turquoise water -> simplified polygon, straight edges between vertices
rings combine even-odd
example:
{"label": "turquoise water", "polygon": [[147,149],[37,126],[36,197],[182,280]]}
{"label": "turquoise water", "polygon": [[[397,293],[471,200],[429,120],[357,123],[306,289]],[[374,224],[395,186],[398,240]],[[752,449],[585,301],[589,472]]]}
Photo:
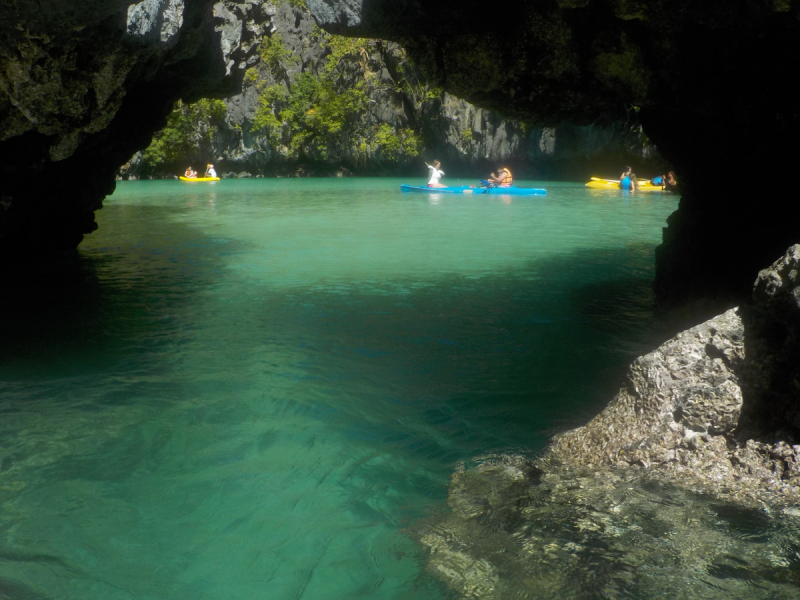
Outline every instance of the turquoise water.
{"label": "turquoise water", "polygon": [[457,465],[485,452],[538,452],[553,433],[584,423],[614,394],[629,360],[660,341],[652,331],[653,251],[676,197],[587,190],[576,183],[520,182],[548,189],[548,196],[515,199],[401,194],[397,179],[270,180],[223,181],[212,185],[162,181],[121,183],[97,216],[100,229],[85,239],[78,256],[31,267],[35,277],[4,292],[0,371],[0,598],[105,599],[269,599],[445,598],[448,594],[424,572],[425,555],[405,531],[417,520],[444,507],[449,476]]}

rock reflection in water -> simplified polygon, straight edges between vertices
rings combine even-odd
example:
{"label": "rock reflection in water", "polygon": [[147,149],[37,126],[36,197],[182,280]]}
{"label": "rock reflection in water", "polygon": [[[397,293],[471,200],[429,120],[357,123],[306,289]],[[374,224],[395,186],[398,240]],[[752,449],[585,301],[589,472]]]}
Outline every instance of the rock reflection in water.
{"label": "rock reflection in water", "polygon": [[800,593],[800,511],[740,508],[689,490],[648,478],[644,469],[607,469],[582,472],[569,470],[544,474],[533,462],[518,456],[489,456],[473,469],[461,468],[453,474],[448,501],[450,511],[443,516],[432,518],[415,529],[420,542],[430,550],[428,570],[464,598],[499,599],[518,598],[797,598]]}

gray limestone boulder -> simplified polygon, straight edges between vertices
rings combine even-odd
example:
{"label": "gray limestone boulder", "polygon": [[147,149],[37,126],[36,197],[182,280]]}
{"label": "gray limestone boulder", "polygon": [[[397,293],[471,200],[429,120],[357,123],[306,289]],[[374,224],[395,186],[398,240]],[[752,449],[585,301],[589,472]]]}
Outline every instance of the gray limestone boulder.
{"label": "gray limestone boulder", "polygon": [[742,404],[742,397],[738,376],[744,357],[744,329],[737,310],[732,309],[721,315],[681,333],[652,352],[635,360],[629,369],[624,386],[604,411],[587,425],[555,437],[545,458],[556,463],[589,466],[626,465],[650,466],[678,460],[676,453],[683,448],[694,448],[697,437],[729,434],[736,427]]}
{"label": "gray limestone boulder", "polygon": [[546,469],[585,467],[645,468],[654,476],[703,487],[710,493],[745,503],[800,502],[800,258],[800,245],[794,245],[770,267],[761,271],[754,286],[753,301],[677,335],[653,352],[634,361],[622,389],[603,412],[585,426],[555,437],[539,464]]}
{"label": "gray limestone boulder", "polygon": [[510,455],[481,457],[474,469],[459,468],[452,476],[448,499],[449,513],[423,521],[415,531],[421,544],[429,549],[428,571],[464,598],[556,597],[561,598],[627,597],[795,598],[800,585],[797,573],[796,532],[800,530],[800,444],[796,443],[800,382],[800,245],[795,245],[757,278],[751,304],[727,312],[677,335],[631,365],[622,388],[606,409],[586,425],[555,437],[539,459]]}

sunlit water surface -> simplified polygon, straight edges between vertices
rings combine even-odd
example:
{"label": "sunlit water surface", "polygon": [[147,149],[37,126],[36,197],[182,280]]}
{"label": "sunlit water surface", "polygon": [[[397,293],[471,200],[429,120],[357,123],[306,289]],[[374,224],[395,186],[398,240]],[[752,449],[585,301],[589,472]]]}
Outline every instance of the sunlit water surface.
{"label": "sunlit water surface", "polygon": [[678,207],[676,197],[591,191],[578,184],[526,182],[548,190],[547,197],[515,198],[401,195],[397,179],[273,180],[188,184],[175,181],[121,183],[97,216],[100,229],[86,238],[77,258],[31,267],[31,283],[5,291],[0,367],[0,599],[268,599],[445,598],[448,593],[424,572],[425,555],[405,530],[445,502],[449,476],[458,463],[488,452],[538,452],[553,433],[585,422],[611,398],[630,359],[658,343],[652,329],[653,251],[668,215]]}

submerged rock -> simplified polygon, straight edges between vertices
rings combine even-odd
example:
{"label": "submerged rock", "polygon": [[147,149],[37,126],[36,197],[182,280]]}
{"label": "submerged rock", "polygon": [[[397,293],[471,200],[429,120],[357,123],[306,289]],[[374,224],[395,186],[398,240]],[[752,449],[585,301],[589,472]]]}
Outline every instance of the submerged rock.
{"label": "submerged rock", "polygon": [[511,598],[741,598],[795,599],[800,583],[797,541],[800,530],[800,512],[794,509],[768,511],[725,502],[649,475],[645,469],[572,469],[541,472],[531,460],[518,456],[489,456],[472,470],[460,469],[452,476],[448,515],[419,524],[414,533],[421,544],[430,550],[427,570],[463,599],[504,600]]}
{"label": "submerged rock", "polygon": [[793,598],[800,587],[800,553],[800,441],[797,417],[800,406],[800,345],[800,245],[795,246],[757,278],[752,304],[729,311],[680,334],[631,364],[624,386],[604,411],[584,426],[555,437],[543,455],[535,460],[518,456],[489,456],[473,469],[460,468],[451,478],[448,515],[425,523],[417,530],[419,541],[430,549],[429,570],[464,598],[557,597],[561,598],[628,597],[704,597]]}

